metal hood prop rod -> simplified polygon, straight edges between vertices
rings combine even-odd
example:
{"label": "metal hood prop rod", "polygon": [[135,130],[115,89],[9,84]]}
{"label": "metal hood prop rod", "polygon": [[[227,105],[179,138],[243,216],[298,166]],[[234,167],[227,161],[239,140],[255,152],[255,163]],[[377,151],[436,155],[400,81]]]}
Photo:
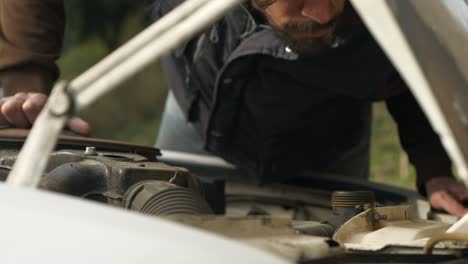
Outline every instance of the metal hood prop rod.
{"label": "metal hood prop rod", "polygon": [[193,37],[199,32],[219,19],[225,14],[246,0],[187,0],[182,4],[115,52],[70,83],[59,83],[55,86],[45,107],[38,117],[23,147],[7,180],[8,184],[17,186],[30,187],[37,187],[39,181],[44,172],[50,156],[55,147],[58,137],[67,121],[73,114],[82,110],[88,106],[101,96],[114,89],[120,84]]}

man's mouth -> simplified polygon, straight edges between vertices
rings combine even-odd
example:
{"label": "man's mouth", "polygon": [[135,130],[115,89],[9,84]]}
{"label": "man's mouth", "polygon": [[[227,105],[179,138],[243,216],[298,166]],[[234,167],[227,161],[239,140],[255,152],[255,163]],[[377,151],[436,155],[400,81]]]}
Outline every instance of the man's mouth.
{"label": "man's mouth", "polygon": [[287,32],[289,36],[295,39],[304,39],[321,38],[326,36],[332,32],[335,28],[336,27],[336,23],[331,23],[326,25],[314,28],[315,29],[301,30],[288,30]]}
{"label": "man's mouth", "polygon": [[292,33],[292,35],[294,38],[298,38],[302,39],[307,38],[320,38],[325,36],[329,34],[333,29],[334,28],[331,27],[327,28],[323,28],[311,31],[303,32],[296,32]]}

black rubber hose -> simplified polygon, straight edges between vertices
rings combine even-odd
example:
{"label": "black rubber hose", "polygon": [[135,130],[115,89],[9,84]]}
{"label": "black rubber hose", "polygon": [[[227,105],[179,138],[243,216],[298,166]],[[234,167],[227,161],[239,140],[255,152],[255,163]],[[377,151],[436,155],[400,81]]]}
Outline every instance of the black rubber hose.
{"label": "black rubber hose", "polygon": [[74,196],[82,197],[92,193],[100,193],[105,191],[106,185],[106,167],[101,164],[93,163],[86,161],[85,162],[64,164],[56,168],[42,178],[39,184],[39,188],[55,192],[67,194]]}

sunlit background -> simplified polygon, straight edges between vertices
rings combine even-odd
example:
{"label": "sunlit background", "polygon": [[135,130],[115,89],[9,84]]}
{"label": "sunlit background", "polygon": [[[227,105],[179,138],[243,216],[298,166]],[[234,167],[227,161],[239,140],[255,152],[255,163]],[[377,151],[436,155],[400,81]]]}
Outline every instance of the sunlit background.
{"label": "sunlit background", "polygon": [[[60,78],[70,80],[81,73],[142,30],[151,22],[151,2],[145,1],[111,0],[84,1],[79,0],[67,0],[67,31],[63,56],[59,62],[62,74]],[[96,137],[122,140],[147,145],[154,145],[167,92],[164,77],[158,62],[97,102],[84,112],[82,116],[91,123]],[[415,174],[400,146],[395,125],[382,102],[375,105],[372,147],[371,177],[373,181],[388,183],[411,189],[415,189]]]}

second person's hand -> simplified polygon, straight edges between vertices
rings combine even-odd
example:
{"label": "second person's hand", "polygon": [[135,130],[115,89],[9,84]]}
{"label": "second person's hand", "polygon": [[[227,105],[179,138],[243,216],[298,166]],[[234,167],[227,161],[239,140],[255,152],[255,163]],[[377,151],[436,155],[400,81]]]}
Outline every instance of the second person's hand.
{"label": "second person's hand", "polygon": [[[19,128],[30,128],[46,103],[48,98],[47,95],[40,93],[17,93],[16,95],[0,99],[0,126],[14,127]],[[91,133],[91,127],[87,122],[78,117],[73,117],[68,121],[67,126],[71,131],[84,136],[89,136]]]}
{"label": "second person's hand", "polygon": [[468,209],[462,203],[468,200],[468,189],[464,183],[458,182],[455,178],[449,177],[441,177],[439,178],[434,178],[430,180],[426,183],[426,191],[427,191],[429,200],[433,208],[440,210],[443,210],[451,214],[456,216],[461,217],[468,213]]}

